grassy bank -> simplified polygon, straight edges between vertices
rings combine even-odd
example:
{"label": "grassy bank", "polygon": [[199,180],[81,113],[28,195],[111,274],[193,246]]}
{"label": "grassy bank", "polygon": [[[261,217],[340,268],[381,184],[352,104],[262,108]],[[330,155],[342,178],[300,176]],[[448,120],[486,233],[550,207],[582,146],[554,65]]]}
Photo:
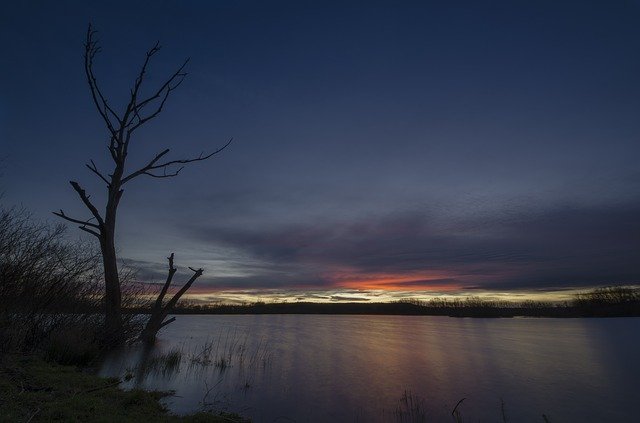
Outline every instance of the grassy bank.
{"label": "grassy bank", "polygon": [[1,358],[0,367],[0,421],[23,422],[48,422],[52,421],[71,422],[245,422],[238,415],[202,413],[185,416],[171,415],[161,403],[159,399],[171,393],[153,392],[140,390],[124,391],[118,387],[118,379],[102,378],[70,366],[64,366],[47,362],[35,356],[6,355]]}

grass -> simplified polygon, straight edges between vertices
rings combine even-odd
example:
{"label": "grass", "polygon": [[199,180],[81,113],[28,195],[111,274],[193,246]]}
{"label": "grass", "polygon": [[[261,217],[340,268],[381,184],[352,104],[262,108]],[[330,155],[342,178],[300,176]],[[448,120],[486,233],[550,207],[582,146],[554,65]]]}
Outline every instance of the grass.
{"label": "grass", "polygon": [[151,357],[146,364],[146,371],[160,371],[163,375],[168,375],[179,371],[183,356],[182,350],[179,348],[175,348],[160,355]]}
{"label": "grass", "polygon": [[168,371],[169,370],[177,368],[180,364],[182,359],[182,354],[181,350],[177,349],[170,351],[166,354],[164,358],[165,367]]}
{"label": "grass", "polygon": [[426,407],[423,399],[415,395],[410,391],[405,390],[399,401],[397,406],[393,413],[396,423],[418,423],[427,421]]}
{"label": "grass", "polygon": [[[415,394],[408,390],[405,390],[399,399],[395,409],[390,413],[383,410],[383,421],[397,423],[427,423],[436,421],[434,418],[430,416],[430,410],[425,399]],[[446,419],[446,421],[451,421],[455,423],[463,423],[466,421],[479,421],[478,419],[472,418],[465,419],[463,415],[462,409],[467,398],[461,398],[450,411],[450,419]],[[507,416],[506,409],[504,400],[500,398],[500,421],[503,423],[509,423]],[[542,414],[541,418],[544,423],[551,423],[550,419],[546,414]],[[437,421],[444,421],[440,416]],[[355,421],[360,421],[360,418],[356,418]]]}
{"label": "grass", "polygon": [[222,373],[228,368],[236,365],[243,369],[254,369],[261,365],[264,368],[270,364],[271,356],[269,349],[266,343],[262,339],[250,352],[247,347],[248,338],[241,338],[237,333],[228,331],[224,338],[221,334],[216,340],[208,340],[200,346],[194,348],[187,354],[189,367],[207,367],[212,365]]}
{"label": "grass", "polygon": [[34,356],[23,357],[12,355],[1,356],[0,371],[0,421],[31,422],[152,422],[245,422],[240,416],[229,414],[198,413],[186,416],[171,415],[159,400],[172,393],[140,390],[124,391],[118,387],[120,380],[112,378],[103,378],[80,371],[76,367],[52,364]]}

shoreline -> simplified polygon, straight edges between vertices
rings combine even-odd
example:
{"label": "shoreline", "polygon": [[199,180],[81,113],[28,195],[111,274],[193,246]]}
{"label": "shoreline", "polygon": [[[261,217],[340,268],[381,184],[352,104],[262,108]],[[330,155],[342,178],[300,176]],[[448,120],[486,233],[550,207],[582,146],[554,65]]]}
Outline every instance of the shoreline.
{"label": "shoreline", "polygon": [[134,423],[144,421],[218,423],[227,422],[243,423],[249,421],[236,414],[202,412],[186,415],[172,414],[159,400],[174,393],[137,389],[125,390],[120,387],[121,380],[116,378],[107,378],[96,375],[88,369],[51,363],[35,355],[4,354],[0,359],[0,421],[46,422],[51,421],[72,421],[103,422],[114,421]]}
{"label": "shoreline", "polygon": [[[267,314],[299,314],[322,315],[402,315],[459,317],[493,318],[533,317],[560,318],[622,317],[640,317],[640,302],[584,307],[565,305],[551,306],[547,305],[541,306],[517,307],[506,307],[477,305],[467,305],[436,307],[410,303],[306,303],[263,303],[240,305],[228,305],[204,306],[192,305],[175,307],[171,314],[180,315],[244,315]],[[125,311],[129,313],[146,314],[146,310],[133,308]]]}

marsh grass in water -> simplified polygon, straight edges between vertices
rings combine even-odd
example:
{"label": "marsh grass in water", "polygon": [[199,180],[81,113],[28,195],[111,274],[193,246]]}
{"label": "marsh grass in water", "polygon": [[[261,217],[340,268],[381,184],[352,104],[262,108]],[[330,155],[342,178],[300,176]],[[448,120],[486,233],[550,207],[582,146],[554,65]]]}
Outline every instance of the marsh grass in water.
{"label": "marsh grass in water", "polygon": [[181,349],[175,348],[154,358],[154,360],[157,366],[163,374],[170,374],[174,372],[178,372],[180,368],[183,358],[183,354]]}
{"label": "marsh grass in water", "polygon": [[[383,421],[391,423],[425,423],[437,421],[429,417],[429,411],[427,401],[423,398],[414,394],[409,390],[405,390],[399,399],[396,408],[390,413],[383,411]],[[474,422],[478,420],[468,416],[465,421],[463,410],[467,397],[460,399],[451,410],[450,414],[452,422],[459,423],[463,423],[466,421]],[[500,421],[503,423],[509,422],[506,411],[506,406],[504,400],[500,398]],[[551,419],[545,414],[541,414],[541,421],[545,423],[551,423]],[[356,417],[355,421],[360,421],[361,419]]]}
{"label": "marsh grass in water", "polygon": [[396,422],[401,423],[418,423],[427,421],[426,407],[424,399],[413,394],[410,390],[405,390],[399,401],[397,406],[393,413]]}
{"label": "marsh grass in water", "polygon": [[211,339],[206,341],[201,345],[193,348],[187,355],[187,360],[190,367],[205,367],[212,366],[217,369],[222,373],[231,367],[238,367],[244,370],[253,370],[260,366],[266,367],[270,364],[271,356],[268,346],[264,340],[260,340],[256,346],[252,348],[247,347],[248,340],[248,336],[241,337],[235,332],[228,331],[224,337],[221,335],[215,340]]}
{"label": "marsh grass in water", "polygon": [[170,377],[178,373],[183,369],[187,371],[200,371],[206,368],[214,368],[221,374],[234,367],[246,377],[242,385],[245,390],[250,389],[254,371],[267,368],[271,361],[271,354],[266,341],[260,340],[254,347],[248,347],[248,336],[241,337],[235,332],[230,331],[224,336],[207,340],[200,345],[187,349],[184,343],[164,352],[153,347],[142,351],[140,358],[132,368],[128,368],[125,373],[136,373],[138,382],[151,374]]}

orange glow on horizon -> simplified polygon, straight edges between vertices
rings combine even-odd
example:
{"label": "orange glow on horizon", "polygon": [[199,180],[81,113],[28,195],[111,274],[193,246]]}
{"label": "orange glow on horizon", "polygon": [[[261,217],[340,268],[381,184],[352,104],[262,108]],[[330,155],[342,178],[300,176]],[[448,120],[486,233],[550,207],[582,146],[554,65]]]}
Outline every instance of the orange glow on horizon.
{"label": "orange glow on horizon", "polygon": [[365,290],[406,291],[431,291],[446,292],[455,291],[461,289],[461,285],[453,280],[452,275],[429,273],[409,274],[375,274],[353,275],[339,274],[334,276],[334,287]]}

